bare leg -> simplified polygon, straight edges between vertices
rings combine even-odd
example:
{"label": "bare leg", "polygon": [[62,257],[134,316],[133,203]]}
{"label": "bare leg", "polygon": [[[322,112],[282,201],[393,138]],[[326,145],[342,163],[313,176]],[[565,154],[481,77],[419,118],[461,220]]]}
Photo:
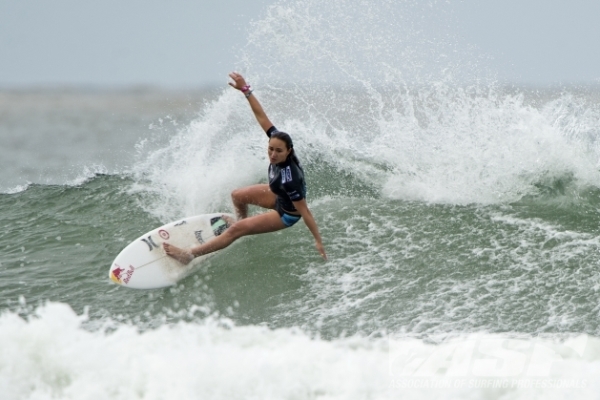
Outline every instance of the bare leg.
{"label": "bare leg", "polygon": [[219,236],[205,244],[199,245],[187,250],[176,247],[167,243],[163,243],[163,247],[167,254],[183,264],[188,264],[196,257],[207,254],[225,248],[239,238],[244,236],[272,232],[280,230],[286,227],[283,223],[278,213],[274,211],[243,219],[234,224]]}
{"label": "bare leg", "polygon": [[276,198],[275,194],[270,191],[268,184],[258,184],[234,190],[231,195],[236,214],[239,220],[244,219],[248,217],[248,205],[250,204],[269,209],[274,209]]}

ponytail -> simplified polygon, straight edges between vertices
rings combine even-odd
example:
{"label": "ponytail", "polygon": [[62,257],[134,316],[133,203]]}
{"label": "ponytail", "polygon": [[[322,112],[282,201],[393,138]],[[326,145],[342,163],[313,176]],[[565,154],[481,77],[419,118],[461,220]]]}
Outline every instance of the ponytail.
{"label": "ponytail", "polygon": [[294,163],[300,167],[300,162],[296,155],[295,156],[295,151],[292,146],[291,151],[288,157],[288,158],[292,158],[291,159]]}

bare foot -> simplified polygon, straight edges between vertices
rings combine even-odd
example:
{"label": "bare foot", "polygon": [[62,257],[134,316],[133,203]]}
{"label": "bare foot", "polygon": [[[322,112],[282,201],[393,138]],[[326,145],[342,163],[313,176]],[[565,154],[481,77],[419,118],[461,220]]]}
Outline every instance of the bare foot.
{"label": "bare foot", "polygon": [[188,251],[169,244],[165,242],[163,243],[163,247],[167,255],[185,265],[189,264],[195,257]]}
{"label": "bare foot", "polygon": [[233,218],[226,215],[222,215],[222,218],[227,224],[228,229],[230,227],[236,222],[240,219]]}

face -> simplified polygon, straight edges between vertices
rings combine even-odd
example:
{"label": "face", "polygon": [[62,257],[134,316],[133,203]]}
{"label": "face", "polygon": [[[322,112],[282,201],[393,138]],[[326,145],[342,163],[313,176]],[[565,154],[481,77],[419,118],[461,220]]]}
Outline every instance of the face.
{"label": "face", "polygon": [[271,164],[276,164],[284,162],[287,158],[291,151],[291,149],[287,149],[286,144],[284,141],[278,138],[271,138],[269,142],[268,149],[268,153],[269,159]]}

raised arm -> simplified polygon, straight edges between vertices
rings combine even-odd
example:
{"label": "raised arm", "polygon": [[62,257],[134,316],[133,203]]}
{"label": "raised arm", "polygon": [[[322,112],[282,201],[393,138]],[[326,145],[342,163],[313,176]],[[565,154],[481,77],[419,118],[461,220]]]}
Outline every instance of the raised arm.
{"label": "raised arm", "polygon": [[267,132],[267,130],[273,126],[273,125],[267,116],[260,103],[252,93],[250,86],[246,82],[242,75],[232,71],[229,75],[233,82],[229,82],[229,85],[238,90],[242,91],[245,95],[248,100],[252,110],[259,124],[264,131]]}

